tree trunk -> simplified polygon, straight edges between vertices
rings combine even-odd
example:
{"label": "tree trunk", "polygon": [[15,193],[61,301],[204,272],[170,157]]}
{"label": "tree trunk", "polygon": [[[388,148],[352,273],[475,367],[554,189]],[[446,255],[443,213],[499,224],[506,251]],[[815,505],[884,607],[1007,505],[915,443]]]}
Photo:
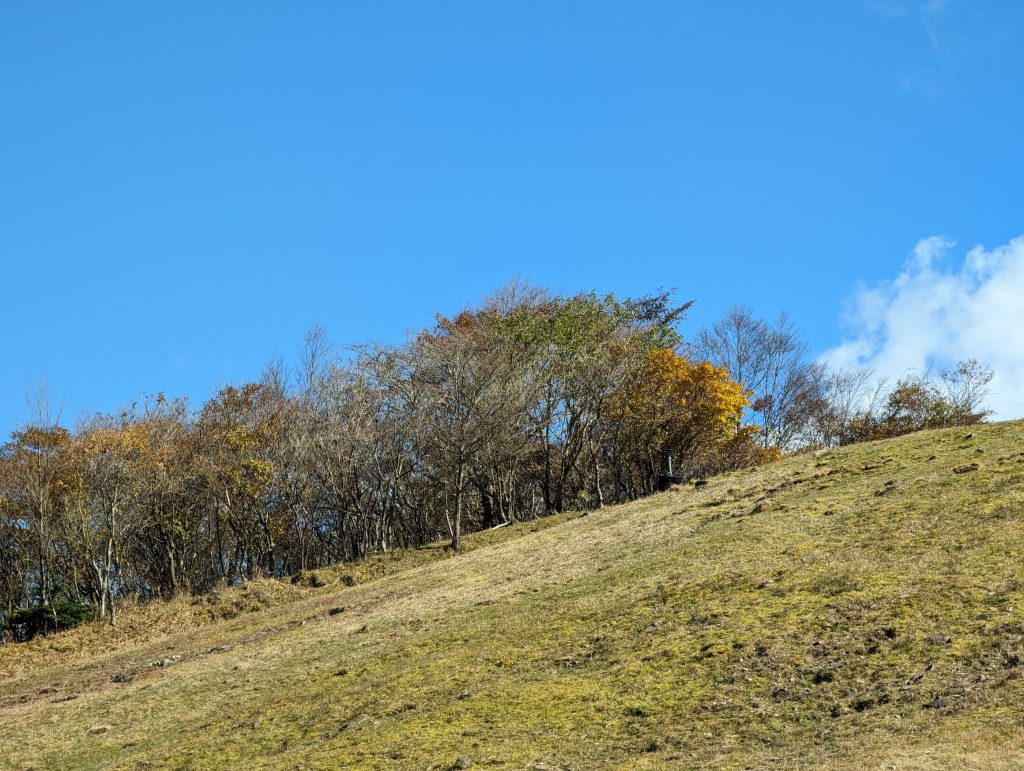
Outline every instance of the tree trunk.
{"label": "tree trunk", "polygon": [[455,509],[452,548],[456,551],[461,551],[461,525],[463,509],[463,489],[465,485],[465,465],[460,463],[457,475],[457,484],[455,494]]}
{"label": "tree trunk", "polygon": [[597,449],[592,435],[589,440],[591,452],[594,464],[594,469],[593,469],[595,490],[597,498],[597,508],[603,508],[604,504],[604,497],[601,482],[601,476],[600,461]]}
{"label": "tree trunk", "polygon": [[479,488],[481,496],[481,502],[482,524],[483,529],[489,529],[495,526],[497,523],[495,504],[495,496],[492,489],[485,485],[481,485]]}

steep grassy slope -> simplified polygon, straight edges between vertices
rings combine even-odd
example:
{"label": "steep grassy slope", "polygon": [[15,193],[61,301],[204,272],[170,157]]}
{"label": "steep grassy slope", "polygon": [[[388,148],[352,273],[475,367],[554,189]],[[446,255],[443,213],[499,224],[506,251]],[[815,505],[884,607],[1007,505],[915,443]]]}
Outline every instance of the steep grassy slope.
{"label": "steep grassy slope", "polygon": [[708,767],[737,768],[1024,768],[1024,424],[1007,422],[978,429],[934,432],[805,456],[580,517],[566,516],[535,532],[487,534],[466,554],[443,560],[428,552],[397,556],[359,575],[355,586],[280,587],[271,607],[176,631],[136,631],[118,645],[104,644],[101,631],[75,631],[32,646],[0,650],[0,767],[101,767],[448,768],[463,754],[483,768]]}

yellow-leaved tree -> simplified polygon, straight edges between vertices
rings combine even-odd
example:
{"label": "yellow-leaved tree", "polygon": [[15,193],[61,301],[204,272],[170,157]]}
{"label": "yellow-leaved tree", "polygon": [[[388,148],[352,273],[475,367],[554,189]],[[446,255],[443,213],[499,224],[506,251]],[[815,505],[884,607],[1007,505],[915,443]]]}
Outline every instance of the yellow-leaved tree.
{"label": "yellow-leaved tree", "polygon": [[730,378],[726,369],[706,362],[692,362],[670,349],[658,348],[648,352],[643,364],[613,397],[609,415],[617,425],[619,443],[624,453],[646,466],[653,480],[662,468],[665,456],[671,452],[679,472],[685,475],[701,475],[765,459],[758,454],[754,439],[758,428],[742,423],[744,409],[750,405],[750,396],[743,386]]}

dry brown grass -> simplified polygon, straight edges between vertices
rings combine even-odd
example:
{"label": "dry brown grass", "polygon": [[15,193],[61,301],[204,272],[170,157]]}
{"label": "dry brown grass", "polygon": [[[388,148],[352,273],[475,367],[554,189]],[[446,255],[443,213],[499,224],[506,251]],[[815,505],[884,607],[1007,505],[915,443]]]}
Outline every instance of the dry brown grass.
{"label": "dry brown grass", "polygon": [[[156,614],[154,624],[119,641],[98,630],[76,631],[1,657],[0,723],[9,767],[91,767],[445,768],[464,753],[479,767],[636,768],[1015,768],[1023,756],[1021,662],[1024,657],[1024,583],[1018,573],[1024,546],[1024,426],[1015,422],[967,431],[943,431],[794,458],[751,472],[721,476],[700,491],[685,489],[559,522],[536,532],[505,533],[453,559],[408,554],[371,568],[355,585],[249,587],[272,594],[265,607],[211,623],[209,609],[184,603],[138,611]],[[976,473],[952,474],[967,459],[980,462]]]}

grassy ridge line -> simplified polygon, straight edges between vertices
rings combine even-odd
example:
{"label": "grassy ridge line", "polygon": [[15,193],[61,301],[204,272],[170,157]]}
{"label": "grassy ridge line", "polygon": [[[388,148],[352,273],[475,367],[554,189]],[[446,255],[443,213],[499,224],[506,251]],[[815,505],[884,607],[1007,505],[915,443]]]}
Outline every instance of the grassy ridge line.
{"label": "grassy ridge line", "polygon": [[[443,768],[465,753],[480,767],[664,767],[1013,768],[1022,766],[1020,653],[1024,653],[1024,595],[1018,575],[1024,544],[1023,426],[1015,422],[976,430],[935,432],[793,459],[748,473],[725,475],[698,492],[678,491],[595,513],[490,548],[186,633],[83,658],[74,668],[47,666],[18,680],[24,700],[0,708],[0,729],[10,742],[10,767],[132,767],[145,762],[157,767],[264,767]],[[168,644],[195,653],[154,668],[152,661]],[[346,610],[329,616],[333,602]]]}

